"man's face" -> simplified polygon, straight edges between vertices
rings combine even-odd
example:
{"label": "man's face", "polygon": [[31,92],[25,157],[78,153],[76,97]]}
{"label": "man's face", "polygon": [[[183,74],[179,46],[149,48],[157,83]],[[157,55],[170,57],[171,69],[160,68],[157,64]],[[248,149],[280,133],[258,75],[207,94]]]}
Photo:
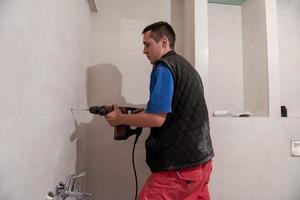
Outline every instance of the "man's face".
{"label": "man's face", "polygon": [[153,64],[158,60],[164,55],[164,52],[163,43],[161,39],[158,43],[151,37],[150,36],[151,31],[148,31],[144,33],[143,38],[144,49],[143,52],[147,57],[149,60],[151,64]]}

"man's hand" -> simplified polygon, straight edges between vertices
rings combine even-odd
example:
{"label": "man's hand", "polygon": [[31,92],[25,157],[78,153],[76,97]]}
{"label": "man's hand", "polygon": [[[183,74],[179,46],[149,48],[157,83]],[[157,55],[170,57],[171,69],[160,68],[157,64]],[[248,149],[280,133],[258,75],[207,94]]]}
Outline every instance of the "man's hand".
{"label": "man's hand", "polygon": [[111,126],[117,126],[121,124],[120,120],[122,116],[123,115],[121,111],[118,107],[117,104],[114,104],[113,107],[113,111],[109,113],[105,116],[107,121],[110,125]]}
{"label": "man's hand", "polygon": [[131,114],[125,114],[121,112],[121,111],[115,103],[113,106],[113,111],[109,113],[105,116],[107,121],[111,127],[112,126],[125,125],[137,127],[161,127],[166,119],[167,113],[159,113],[155,114],[151,113],[146,113],[143,108],[138,109],[134,110]]}

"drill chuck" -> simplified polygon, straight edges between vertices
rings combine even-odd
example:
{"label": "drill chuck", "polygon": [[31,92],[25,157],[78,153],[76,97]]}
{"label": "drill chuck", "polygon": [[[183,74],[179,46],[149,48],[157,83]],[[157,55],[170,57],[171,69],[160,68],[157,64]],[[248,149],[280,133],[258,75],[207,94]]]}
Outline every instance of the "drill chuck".
{"label": "drill chuck", "polygon": [[100,114],[98,115],[103,116],[105,115],[109,112],[107,108],[105,107],[107,106],[93,106],[89,108],[90,113],[95,114]]}

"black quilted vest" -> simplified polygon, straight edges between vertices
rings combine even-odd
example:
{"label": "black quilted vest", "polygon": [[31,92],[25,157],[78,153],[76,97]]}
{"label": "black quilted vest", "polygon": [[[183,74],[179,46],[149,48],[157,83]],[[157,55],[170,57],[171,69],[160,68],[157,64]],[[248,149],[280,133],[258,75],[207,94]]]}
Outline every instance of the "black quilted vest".
{"label": "black quilted vest", "polygon": [[204,96],[203,85],[200,76],[187,60],[173,51],[170,51],[157,62],[164,62],[170,69],[173,75],[174,81],[174,92],[172,102],[172,113],[169,112],[164,123],[160,128],[151,128],[151,132],[146,141],[146,160],[152,172],[167,170],[173,170],[196,166],[210,160],[214,155],[210,134],[209,121],[207,108]]}

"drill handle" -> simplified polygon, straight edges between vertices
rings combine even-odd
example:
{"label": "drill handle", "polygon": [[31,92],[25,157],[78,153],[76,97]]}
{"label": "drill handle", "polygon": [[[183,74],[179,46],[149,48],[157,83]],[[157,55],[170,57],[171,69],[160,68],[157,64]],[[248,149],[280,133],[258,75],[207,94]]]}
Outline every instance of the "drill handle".
{"label": "drill handle", "polygon": [[134,135],[139,135],[142,133],[142,129],[141,127],[133,128],[133,130],[130,126],[126,125],[119,125],[114,128],[114,140],[125,140],[131,136]]}
{"label": "drill handle", "polygon": [[[139,127],[133,129],[128,125],[119,125],[114,128],[114,139],[117,140],[125,140],[129,137],[136,134],[137,135],[141,134],[143,128]],[[113,111],[114,110],[114,106],[108,106],[105,105],[101,106],[93,106],[89,108],[90,113],[97,114],[101,115],[99,116],[104,116]],[[144,111],[144,109],[143,108],[127,107],[119,107],[119,108],[123,114],[135,114]]]}
{"label": "drill handle", "polygon": [[[114,139],[117,140],[125,140],[129,137],[133,135],[139,135],[141,134],[143,129],[142,127],[132,128],[128,125],[119,125],[114,128]],[[144,109],[143,108],[125,107],[120,107],[121,112],[125,114],[128,114],[128,111],[131,111],[132,114],[135,114],[144,111]]]}
{"label": "drill handle", "polygon": [[[131,113],[132,112],[140,108],[130,107],[119,107],[119,108],[123,114],[128,114],[130,110]],[[114,109],[114,107],[112,106],[105,106],[107,111],[107,113],[109,113],[113,111]]]}

